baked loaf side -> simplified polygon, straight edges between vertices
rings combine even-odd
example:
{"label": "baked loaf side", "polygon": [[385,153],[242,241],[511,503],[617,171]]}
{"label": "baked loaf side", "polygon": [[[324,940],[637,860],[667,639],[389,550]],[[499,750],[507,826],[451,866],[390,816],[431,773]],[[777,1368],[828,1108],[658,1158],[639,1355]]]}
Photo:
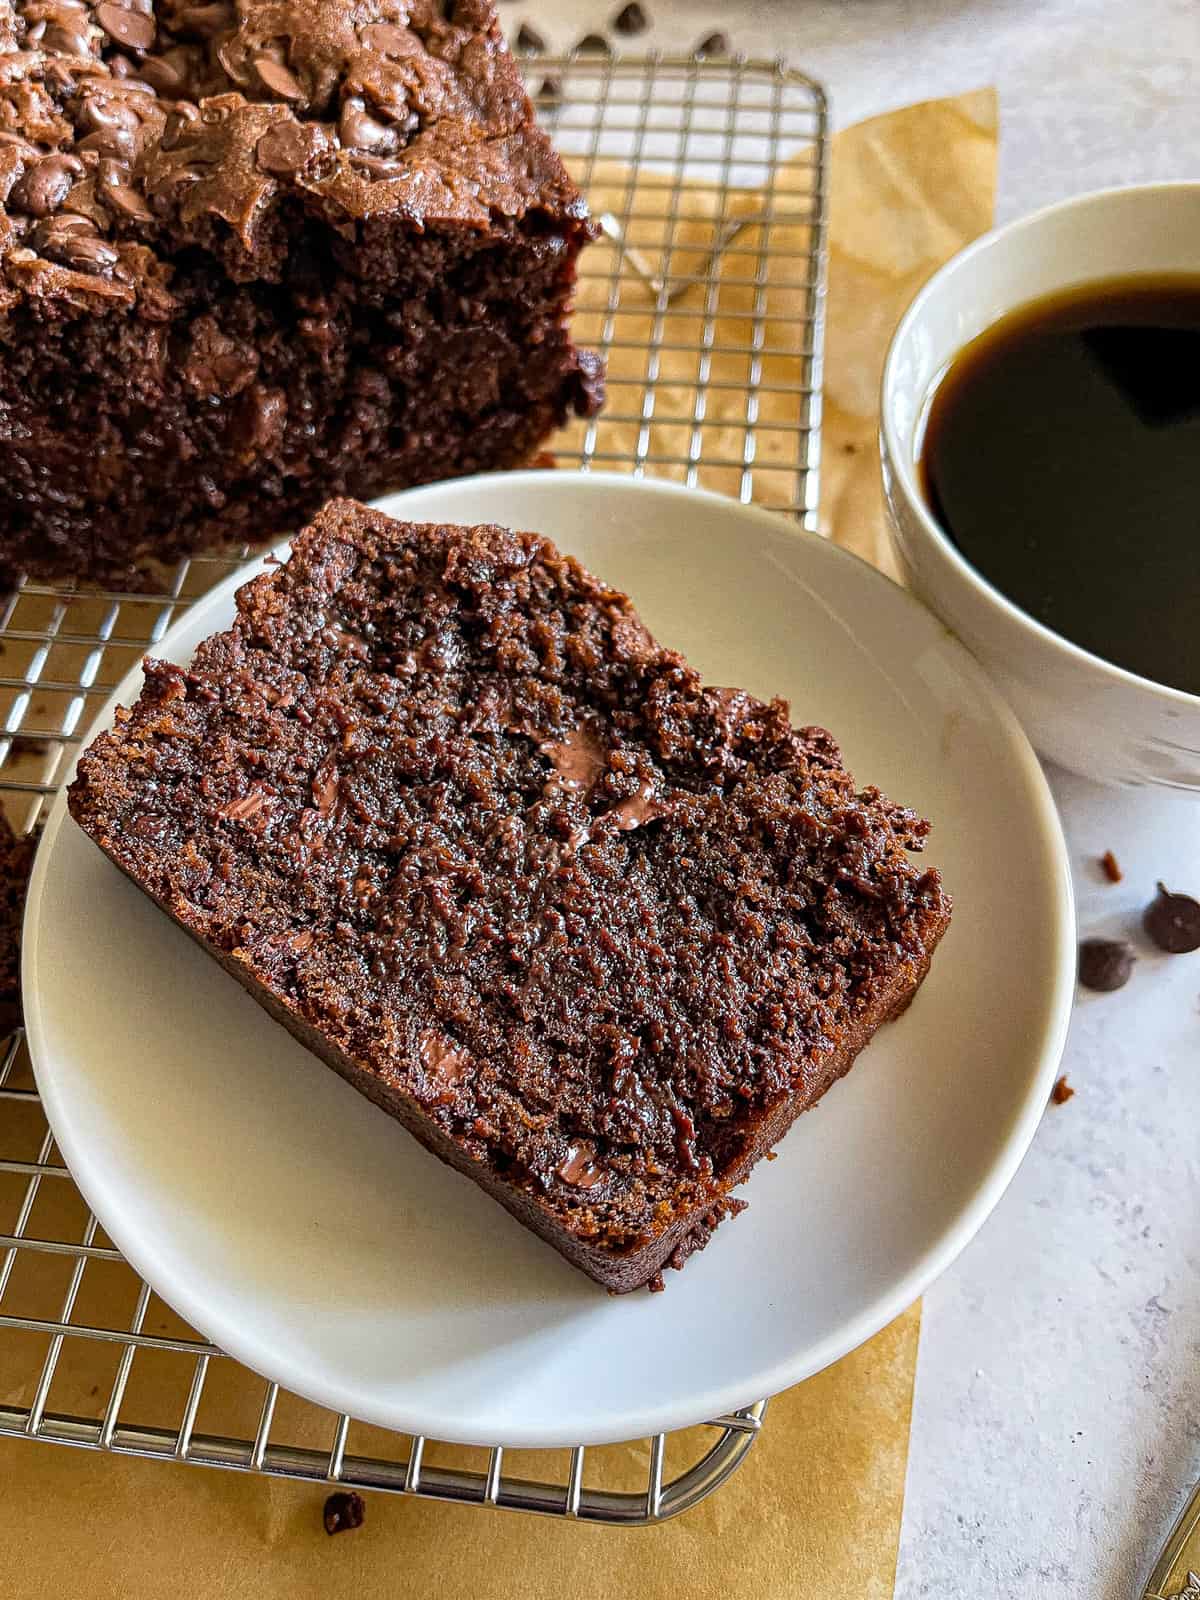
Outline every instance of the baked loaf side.
{"label": "baked loaf side", "polygon": [[349,502],[334,503],[296,540],[290,560],[244,587],[233,627],[202,644],[189,670],[149,661],[142,698],[82,755],[69,809],[99,846],[310,1048],[602,1284],[629,1290],[684,1259],[737,1204],[728,1191],[852,1062],[877,1026],[911,1000],[950,915],[938,875],[909,861],[927,826],[871,789],[858,792],[827,732],[791,728],[786,704],[704,684],[682,658],[652,640],[629,602],[533,533],[402,524]]}
{"label": "baked loaf side", "polygon": [[215,541],[288,533],[333,493],[373,494],[447,476],[522,462],[571,411],[597,407],[603,387],[595,359],[573,349],[567,329],[578,251],[594,232],[580,196],[538,125],[489,0],[101,0],[0,0],[0,579],[19,570],[120,582],[148,558],[169,559]]}
{"label": "baked loaf side", "polygon": [[21,993],[21,937],[26,896],[36,845],[36,837],[15,835],[4,814],[0,813],[0,1039],[8,1036],[21,1022],[23,1016]]}

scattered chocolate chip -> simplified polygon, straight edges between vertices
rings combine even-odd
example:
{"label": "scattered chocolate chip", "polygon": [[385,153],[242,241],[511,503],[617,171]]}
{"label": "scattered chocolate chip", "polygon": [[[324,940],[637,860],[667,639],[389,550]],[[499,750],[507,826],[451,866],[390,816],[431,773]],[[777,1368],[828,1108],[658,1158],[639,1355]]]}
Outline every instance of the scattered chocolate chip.
{"label": "scattered chocolate chip", "polygon": [[718,30],[704,37],[696,46],[693,52],[694,57],[701,60],[716,57],[728,56],[730,52],[730,44],[728,36],[723,32]]}
{"label": "scattered chocolate chip", "polygon": [[148,50],[154,42],[156,29],[153,18],[116,4],[104,3],[97,7],[95,15],[97,22],[116,44],[138,51]]}
{"label": "scattered chocolate chip", "polygon": [[164,57],[150,57],[140,64],[141,76],[160,94],[175,98],[184,95],[187,85],[185,74],[176,63]]}
{"label": "scattered chocolate chip", "polygon": [[589,33],[582,37],[575,46],[577,52],[583,54],[596,54],[604,56],[611,56],[612,52],[611,47],[608,42],[602,35],[595,33]]}
{"label": "scattered chocolate chip", "polygon": [[362,1496],[354,1491],[336,1491],[326,1498],[323,1511],[323,1521],[326,1533],[332,1535],[360,1527],[365,1519],[365,1503]]}
{"label": "scattered chocolate chip", "polygon": [[51,23],[46,29],[41,41],[42,45],[46,50],[61,54],[85,57],[91,56],[88,24],[85,18],[75,22],[73,18],[69,26],[63,21]]}
{"label": "scattered chocolate chip", "polygon": [[76,156],[61,153],[48,156],[28,169],[12,194],[13,205],[27,210],[34,217],[40,219],[48,217],[62,204],[78,176],[83,172],[83,164]]}
{"label": "scattered chocolate chip", "polygon": [[121,128],[132,133],[137,131],[141,121],[135,108],[127,103],[123,95],[115,93],[112,84],[86,95],[81,104],[78,115],[78,126],[86,133],[106,129]]}
{"label": "scattered chocolate chip", "polygon": [[129,824],[129,831],[138,838],[160,845],[164,844],[172,832],[172,825],[167,817],[149,812],[136,815]]}
{"label": "scattered chocolate chip", "polygon": [[395,151],[398,141],[393,130],[369,114],[362,99],[357,97],[348,97],[342,107],[338,130],[341,143],[347,148],[365,150],[385,157]]}
{"label": "scattered chocolate chip", "polygon": [[1123,874],[1115,856],[1112,851],[1108,850],[1099,859],[1099,865],[1104,875],[1109,882],[1114,884],[1122,881]]}
{"label": "scattered chocolate chip", "polygon": [[405,169],[402,163],[396,159],[371,155],[364,152],[352,151],[350,155],[352,170],[372,181],[385,181],[396,178],[404,173]]}
{"label": "scattered chocolate chip", "polygon": [[299,80],[287,66],[271,57],[264,54],[255,58],[254,65],[260,79],[264,85],[270,92],[287,101],[296,102],[304,100],[305,92]]}
{"label": "scattered chocolate chip", "polygon": [[151,221],[153,215],[142,196],[131,187],[125,184],[114,184],[104,189],[104,199],[124,216],[136,221]]}
{"label": "scattered chocolate chip", "polygon": [[602,1173],[592,1160],[593,1152],[590,1146],[585,1143],[569,1145],[566,1157],[558,1168],[558,1176],[566,1183],[579,1188],[589,1189],[601,1180]]}
{"label": "scattered chocolate chip", "polygon": [[1157,896],[1144,913],[1143,924],[1147,935],[1159,949],[1172,954],[1190,953],[1200,947],[1200,902],[1185,894],[1171,893],[1160,881]]}
{"label": "scattered chocolate chip", "polygon": [[516,35],[515,46],[516,50],[523,54],[533,55],[543,53],[546,47],[544,38],[526,22],[521,22]]}
{"label": "scattered chocolate chip", "polygon": [[1133,951],[1128,942],[1093,938],[1081,942],[1079,948],[1078,975],[1081,985],[1094,991],[1111,992],[1123,987],[1131,976],[1135,959]]}
{"label": "scattered chocolate chip", "polygon": [[77,148],[82,152],[92,151],[107,158],[130,164],[135,160],[138,152],[136,138],[128,129],[120,127],[104,127],[88,135],[79,142]]}
{"label": "scattered chocolate chip", "polygon": [[197,106],[187,101],[180,101],[168,115],[160,141],[161,149],[168,152],[174,150],[187,139],[194,137],[201,121],[201,114]]}
{"label": "scattered chocolate chip", "polygon": [[263,170],[277,176],[289,176],[297,172],[305,163],[308,153],[308,142],[300,125],[290,120],[273,125],[258,140],[255,151],[257,164]]}
{"label": "scattered chocolate chip", "polygon": [[562,84],[558,78],[546,77],[542,83],[536,97],[539,102],[552,106],[556,106],[561,103],[563,96]]}
{"label": "scattered chocolate chip", "polygon": [[1056,1105],[1062,1105],[1075,1095],[1075,1090],[1069,1085],[1066,1075],[1059,1077],[1053,1087],[1051,1094],[1051,1102]]}
{"label": "scattered chocolate chip", "polygon": [[408,30],[388,23],[373,23],[361,29],[359,37],[367,48],[395,58],[402,58],[411,48],[412,37]]}
{"label": "scattered chocolate chip", "polygon": [[34,235],[35,244],[46,257],[76,271],[100,275],[106,274],[119,260],[119,252],[99,236],[93,224],[82,216],[60,215],[41,225]]}
{"label": "scattered chocolate chip", "polygon": [[613,27],[617,32],[627,35],[635,35],[645,31],[648,25],[648,19],[643,7],[635,0],[631,0],[613,18]]}

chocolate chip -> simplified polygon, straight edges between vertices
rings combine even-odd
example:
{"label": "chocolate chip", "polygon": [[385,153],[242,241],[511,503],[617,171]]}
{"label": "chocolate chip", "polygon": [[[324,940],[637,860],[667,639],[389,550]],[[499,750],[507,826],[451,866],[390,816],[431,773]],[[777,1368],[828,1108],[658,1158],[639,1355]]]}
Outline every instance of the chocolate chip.
{"label": "chocolate chip", "polygon": [[1131,976],[1135,960],[1133,950],[1127,942],[1093,938],[1082,941],[1079,946],[1078,975],[1081,985],[1094,991],[1111,992],[1123,987]]}
{"label": "chocolate chip", "polygon": [[575,47],[577,53],[611,56],[612,50],[607,40],[602,36],[596,33],[589,33],[581,38]]}
{"label": "chocolate chip", "polygon": [[299,80],[287,66],[264,54],[255,58],[254,65],[260,79],[264,85],[270,92],[287,101],[302,101],[305,97],[305,91]]}
{"label": "chocolate chip", "polygon": [[168,115],[160,140],[160,146],[163,151],[169,152],[175,149],[188,138],[193,137],[198,130],[201,120],[199,108],[186,100],[178,103]]}
{"label": "chocolate chip", "polygon": [[1123,873],[1113,852],[1109,849],[1099,860],[1099,865],[1104,875],[1109,882],[1114,884],[1122,881]]}
{"label": "chocolate chip", "polygon": [[362,28],[359,35],[361,42],[368,48],[386,56],[399,57],[409,54],[412,48],[412,35],[408,30],[388,23],[373,23]]}
{"label": "chocolate chip", "polygon": [[601,1171],[592,1161],[593,1151],[587,1143],[570,1144],[565,1158],[557,1169],[558,1175],[563,1181],[577,1188],[590,1188],[600,1181],[603,1175]]}
{"label": "chocolate chip", "polygon": [[1143,924],[1147,935],[1159,949],[1172,954],[1189,953],[1200,948],[1200,902],[1185,894],[1171,893],[1160,881],[1157,896],[1144,913]]}
{"label": "chocolate chip", "polygon": [[132,134],[126,129],[118,127],[107,127],[90,134],[80,141],[77,147],[80,151],[94,151],[106,157],[129,164],[135,160],[138,152],[137,142]]}
{"label": "chocolate chip", "polygon": [[278,176],[289,176],[295,174],[304,164],[308,155],[308,143],[300,126],[293,121],[285,121],[274,125],[265,132],[257,142],[255,153],[257,163],[261,169]]}
{"label": "chocolate chip", "polygon": [[117,184],[104,188],[104,199],[124,215],[134,220],[145,221],[152,221],[153,215],[143,197],[133,188],[125,184]]}
{"label": "chocolate chip", "polygon": [[113,89],[109,90],[102,89],[86,96],[81,104],[78,117],[78,126],[85,132],[116,129],[123,129],[133,134],[140,128],[140,120],[137,110],[129,104],[125,95]]}
{"label": "chocolate chip", "polygon": [[693,52],[694,57],[701,60],[730,55],[730,44],[728,36],[723,32],[718,30],[704,37],[696,46]]}
{"label": "chocolate chip", "polygon": [[147,51],[154,42],[156,29],[153,18],[113,3],[102,3],[97,7],[95,15],[98,23],[115,43],[137,51]]}
{"label": "chocolate chip", "polygon": [[60,153],[49,156],[28,169],[12,195],[14,205],[23,208],[36,218],[45,218],[58,209],[73,186],[76,177],[83,172],[83,165],[76,156]]}
{"label": "chocolate chip", "polygon": [[[217,62],[231,81],[243,89],[250,85],[252,75],[250,65],[247,60],[243,43],[238,35],[221,43],[216,52]],[[278,61],[278,55],[271,58]]]}
{"label": "chocolate chip", "polygon": [[0,129],[0,144],[9,145],[15,147],[24,155],[30,158],[37,158],[40,153],[37,147],[21,137],[6,130]]}
{"label": "chocolate chip", "polygon": [[354,150],[350,155],[351,169],[372,181],[386,181],[400,176],[405,170],[404,164],[398,160],[375,156]]}
{"label": "chocolate chip", "polygon": [[526,22],[522,22],[518,29],[515,42],[515,47],[518,52],[524,54],[539,54],[544,52],[546,47],[544,38]]}
{"label": "chocolate chip", "polygon": [[332,1535],[361,1527],[365,1518],[365,1503],[361,1495],[353,1491],[338,1491],[329,1495],[324,1504],[323,1521],[326,1533]]}
{"label": "chocolate chip", "polygon": [[76,234],[67,236],[59,246],[61,258],[67,266],[79,272],[105,274],[119,261],[119,253],[97,235]]}
{"label": "chocolate chip", "polygon": [[187,75],[177,63],[166,56],[148,57],[141,65],[140,70],[143,77],[159,94],[174,98],[185,95],[187,88]]}
{"label": "chocolate chip", "polygon": [[166,816],[147,812],[136,815],[128,825],[129,832],[141,839],[161,845],[167,841],[172,832],[172,824]]}
{"label": "chocolate chip", "polygon": [[204,38],[213,38],[236,27],[237,21],[233,6],[222,0],[213,0],[213,3],[193,5],[176,12],[172,20],[172,30],[177,34],[196,34]]}
{"label": "chocolate chip", "polygon": [[397,139],[393,130],[366,112],[363,100],[353,96],[347,98],[343,104],[339,124],[339,137],[344,147],[352,149],[363,149],[385,156],[395,151]]}
{"label": "chocolate chip", "polygon": [[47,27],[41,41],[42,45],[47,51],[70,56],[91,57],[89,26],[86,17],[81,17],[77,22],[74,18],[50,23]]}
{"label": "chocolate chip", "polygon": [[648,19],[643,7],[635,0],[631,0],[613,18],[613,27],[617,32],[627,35],[635,35],[645,31],[648,25]]}

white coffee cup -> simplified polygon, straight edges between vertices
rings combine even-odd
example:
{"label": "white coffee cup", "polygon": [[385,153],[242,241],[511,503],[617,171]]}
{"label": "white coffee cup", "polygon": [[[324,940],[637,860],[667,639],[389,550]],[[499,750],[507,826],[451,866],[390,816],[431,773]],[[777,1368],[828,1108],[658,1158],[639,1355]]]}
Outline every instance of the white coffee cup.
{"label": "white coffee cup", "polygon": [[[1099,280],[1136,274],[1195,273],[1200,280],[1200,183],[1180,182],[1107,190],[1065,201],[987,234],[949,261],[918,293],[897,328],[885,364],[881,407],[884,486],[896,543],[912,587],[986,666],[1041,754],[1077,772],[1104,782],[1165,785],[1200,791],[1200,696],[1153,682],[1074,645],[1021,610],[974,569],[935,520],[920,485],[917,466],[928,403],[943,372],[964,346],[1006,314],[1043,296]],[[1200,595],[1162,594],[1162,606],[1191,605],[1200,630]],[[1101,462],[1097,470],[1121,471],[1121,462]]]}

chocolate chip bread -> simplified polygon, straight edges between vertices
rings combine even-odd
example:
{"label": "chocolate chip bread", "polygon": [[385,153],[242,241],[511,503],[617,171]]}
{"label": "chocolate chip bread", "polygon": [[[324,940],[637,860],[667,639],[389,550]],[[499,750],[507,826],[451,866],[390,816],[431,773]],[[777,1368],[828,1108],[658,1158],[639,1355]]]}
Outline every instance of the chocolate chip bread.
{"label": "chocolate chip bread", "polygon": [[580,196],[539,128],[489,0],[0,0],[0,581],[22,569],[47,577],[82,575],[120,584],[146,558],[169,559],[214,541],[292,531],[333,492],[370,493],[524,461],[569,412],[595,409],[602,388],[595,360],[575,351],[566,332],[578,251],[593,232]]}
{"label": "chocolate chip bread", "polygon": [[829,734],[790,726],[786,704],[704,684],[683,659],[650,638],[631,604],[538,536],[504,529],[406,525],[344,500],[328,507],[296,542],[289,562],[241,589],[233,628],[204,642],[188,670],[151,660],[141,699],[84,753],[70,795],[70,813],[106,853],[306,1045],[604,1286],[630,1290],[684,1259],[738,1203],[729,1191],[851,1064],[878,1025],[909,1004],[951,913],[936,871],[911,864],[927,824],[851,779]]}

